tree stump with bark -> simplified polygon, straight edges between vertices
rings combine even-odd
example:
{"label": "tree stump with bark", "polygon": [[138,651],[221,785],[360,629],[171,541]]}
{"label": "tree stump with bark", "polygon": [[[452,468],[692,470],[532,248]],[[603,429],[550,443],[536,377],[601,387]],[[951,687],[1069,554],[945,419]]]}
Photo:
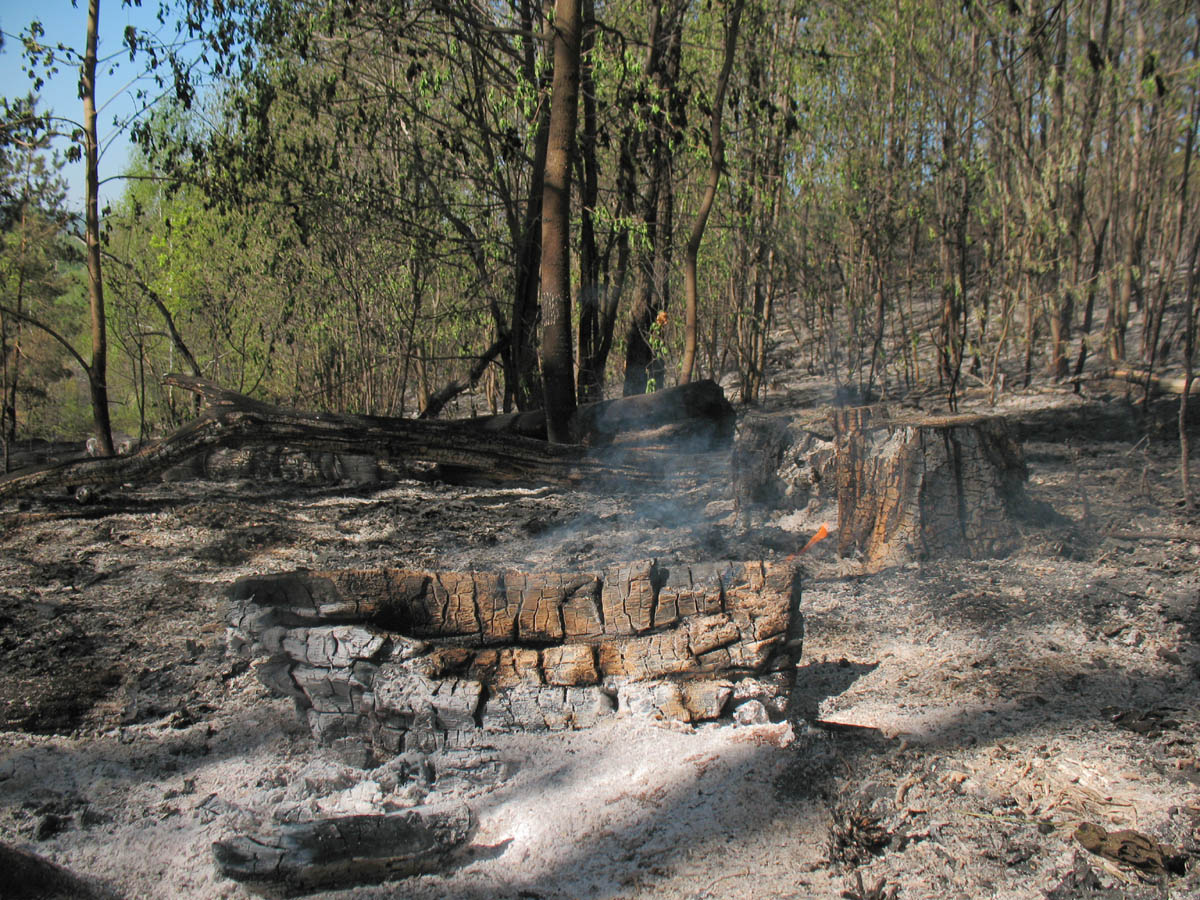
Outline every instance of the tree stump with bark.
{"label": "tree stump with bark", "polygon": [[257,660],[258,677],[271,688],[293,698],[318,740],[328,744],[345,738],[364,739],[378,756],[470,745],[482,732],[559,730],[584,727],[622,710],[689,722],[719,718],[731,700],[757,699],[781,714],[801,649],[798,572],[791,564],[741,563],[671,568],[643,561],[600,572],[435,572],[392,569],[295,573],[243,578],[231,586],[230,651]]}
{"label": "tree stump with bark", "polygon": [[1027,472],[1021,450],[1002,418],[978,416],[921,417],[889,416],[886,410],[868,407],[836,410],[833,414],[838,498],[838,549],[840,556],[857,555],[869,572],[914,559],[953,556],[976,558],[1008,555],[1020,542],[1016,520],[1026,515],[1030,507],[1024,488]]}

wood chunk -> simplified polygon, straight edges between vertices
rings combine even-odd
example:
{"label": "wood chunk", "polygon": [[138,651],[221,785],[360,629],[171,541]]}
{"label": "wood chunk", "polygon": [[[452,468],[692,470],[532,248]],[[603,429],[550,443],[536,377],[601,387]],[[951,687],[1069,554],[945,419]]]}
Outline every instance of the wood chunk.
{"label": "wood chunk", "polygon": [[588,727],[610,712],[611,707],[599,701],[599,693],[594,689],[523,683],[497,689],[488,698],[481,716],[481,725],[487,731],[554,731]]}
{"label": "wood chunk", "polygon": [[733,683],[729,681],[704,679],[683,682],[680,687],[684,705],[687,709],[691,721],[703,721],[716,719],[721,716],[734,690]]}
{"label": "wood chunk", "polygon": [[483,686],[477,680],[460,678],[433,679],[418,675],[405,667],[390,665],[380,666],[373,683],[374,707],[381,712],[415,719],[432,716],[431,725],[441,731],[465,730],[474,727]]}
{"label": "wood chunk", "polygon": [[473,577],[476,613],[481,625],[481,639],[484,644],[492,644],[514,641],[518,635],[516,622],[519,609],[519,605],[510,598],[501,575],[492,573],[474,572]]}
{"label": "wood chunk", "polygon": [[218,870],[223,876],[269,889],[273,887],[287,891],[325,887],[346,887],[437,871],[446,865],[452,852],[467,839],[473,826],[469,808],[461,803],[442,807],[413,809],[393,814],[348,816],[275,826],[255,835],[240,835],[213,843],[212,849]]}
{"label": "wood chunk", "polygon": [[598,650],[598,665],[601,672],[607,677],[619,676],[636,680],[644,680],[679,674],[697,670],[697,661],[689,645],[689,636],[686,630],[679,629],[646,636],[612,641],[601,645]]}
{"label": "wood chunk", "polygon": [[369,660],[378,657],[385,644],[385,637],[363,626],[343,625],[292,629],[286,632],[280,644],[282,651],[293,660],[312,666],[333,667],[351,666],[356,660]]}
{"label": "wood chunk", "polygon": [[482,682],[498,686],[511,686],[524,682],[543,683],[539,652],[533,649],[513,648],[505,648],[494,650],[485,650],[475,654],[471,674]]}
{"label": "wood chunk", "polygon": [[678,683],[671,681],[653,681],[651,682],[631,682],[621,685],[618,691],[618,707],[622,714],[645,718],[668,719],[684,722],[692,722],[692,712],[685,699],[683,687]]}
{"label": "wood chunk", "polygon": [[653,623],[657,590],[666,574],[652,562],[644,562],[614,568],[604,572],[601,600],[605,634],[611,635],[634,634],[649,629]]}

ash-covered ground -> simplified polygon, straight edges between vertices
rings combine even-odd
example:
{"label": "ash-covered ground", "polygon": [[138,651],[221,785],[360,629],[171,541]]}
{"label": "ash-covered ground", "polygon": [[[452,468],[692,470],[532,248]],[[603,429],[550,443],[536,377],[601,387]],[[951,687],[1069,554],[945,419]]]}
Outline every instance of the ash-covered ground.
{"label": "ash-covered ground", "polygon": [[[27,847],[130,898],[240,898],[252,895],[213,868],[212,841],[271,823],[466,799],[477,820],[470,848],[445,873],[319,895],[360,898],[805,898],[843,895],[958,898],[1191,897],[1200,895],[1200,872],[1192,855],[1183,874],[1140,873],[1086,852],[1072,834],[1081,821],[1135,830],[1195,855],[1200,837],[1200,521],[1178,505],[1178,447],[1147,431],[1128,407],[1046,388],[1003,396],[999,408],[1023,437],[1031,496],[1059,514],[1021,525],[1021,548],[1006,559],[924,561],[866,576],[824,541],[804,556],[805,644],[791,720],[768,725],[675,726],[622,717],[589,732],[492,737],[421,766],[407,758],[364,769],[315,745],[286,700],[270,696],[244,662],[225,656],[223,593],[238,576],[298,569],[398,566],[419,568],[589,570],[615,562],[655,558],[669,563],[787,556],[824,523],[836,527],[836,508],[821,499],[804,509],[740,515],[732,495],[728,451],[683,450],[655,489],[468,488],[412,481],[375,488],[238,482],[163,483],[109,491],[92,507],[49,496],[0,505],[0,842]],[[820,384],[798,379],[765,411],[792,416],[828,395]]]}

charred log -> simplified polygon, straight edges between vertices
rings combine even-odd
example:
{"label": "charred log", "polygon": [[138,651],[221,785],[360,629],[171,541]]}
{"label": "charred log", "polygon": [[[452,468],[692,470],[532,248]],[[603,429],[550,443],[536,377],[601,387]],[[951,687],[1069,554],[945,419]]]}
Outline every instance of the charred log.
{"label": "charred log", "polygon": [[[591,445],[607,444],[635,433],[671,426],[688,426],[677,430],[708,436],[715,440],[728,439],[732,434],[735,413],[720,386],[709,379],[659,391],[580,405],[571,418],[569,426],[572,437],[577,443]],[[525,412],[483,417],[467,420],[486,432],[509,433],[543,440],[546,434],[545,415],[540,409]]]}
{"label": "charred log", "polygon": [[347,887],[436,871],[445,866],[452,853],[469,837],[472,814],[465,805],[456,804],[445,807],[414,809],[392,814],[347,816],[274,826],[260,834],[238,836],[213,843],[213,853],[220,873],[237,881],[247,882],[267,892],[289,893],[327,886]]}
{"label": "charred log", "polygon": [[367,571],[307,572],[244,578],[231,587],[230,652],[262,660],[255,669],[265,684],[295,701],[317,738],[327,743],[357,734],[382,754],[469,744],[480,731],[557,730],[589,726],[619,708],[688,722],[719,718],[735,689],[782,712],[802,645],[798,571],[790,565],[746,563],[669,568],[645,561],[595,573]]}

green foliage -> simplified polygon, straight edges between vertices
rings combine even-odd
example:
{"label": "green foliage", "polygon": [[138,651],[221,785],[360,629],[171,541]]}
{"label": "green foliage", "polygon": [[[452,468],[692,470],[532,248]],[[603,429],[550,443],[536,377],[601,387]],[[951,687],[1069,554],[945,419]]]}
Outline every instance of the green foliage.
{"label": "green foliage", "polygon": [[[1147,7],[1106,27],[1099,0],[1043,7],[872,0],[865,3],[747,3],[725,110],[726,164],[700,257],[700,375],[732,377],[747,401],[760,399],[769,380],[770,332],[784,308],[808,366],[875,396],[939,380],[949,396],[973,364],[977,382],[1058,359],[1085,324],[1094,329],[1081,348],[1112,347],[1131,322],[1169,338],[1185,327],[1164,317],[1195,231],[1182,197],[1196,197],[1196,165],[1184,170],[1184,148],[1196,96],[1194,20],[1174,7]],[[190,399],[158,388],[161,375],[193,358],[201,373],[224,384],[298,405],[383,414],[415,414],[441,385],[462,379],[493,341],[509,340],[485,389],[460,409],[537,401],[537,322],[528,281],[538,262],[539,163],[549,98],[544,4],[294,3],[279,0],[193,1],[190,20],[218,79],[208,95],[188,83],[135,129],[146,153],[110,227],[110,331],[122,354],[110,377],[125,430],[163,428],[191,414]],[[651,320],[681,294],[681,251],[705,185],[715,79],[721,65],[722,4],[619,0],[594,5],[575,171],[573,258],[579,339],[613,385],[627,344],[648,343],[656,389],[682,331]],[[76,338],[78,309],[52,306],[45,313]],[[668,75],[661,51],[677,33],[679,54]],[[167,80],[172,64],[165,49],[154,58]],[[12,221],[7,187],[0,214]],[[1147,339],[1146,359],[1165,342]]]}
{"label": "green foliage", "polygon": [[67,230],[72,220],[63,207],[64,188],[60,173],[61,164],[50,152],[35,103],[30,99],[6,105],[7,118],[0,149],[0,348],[0,438],[6,443],[16,438],[77,436],[80,432],[80,401],[78,379],[79,369],[71,350],[62,342],[74,343],[86,332],[87,310],[78,249],[69,241]]}

